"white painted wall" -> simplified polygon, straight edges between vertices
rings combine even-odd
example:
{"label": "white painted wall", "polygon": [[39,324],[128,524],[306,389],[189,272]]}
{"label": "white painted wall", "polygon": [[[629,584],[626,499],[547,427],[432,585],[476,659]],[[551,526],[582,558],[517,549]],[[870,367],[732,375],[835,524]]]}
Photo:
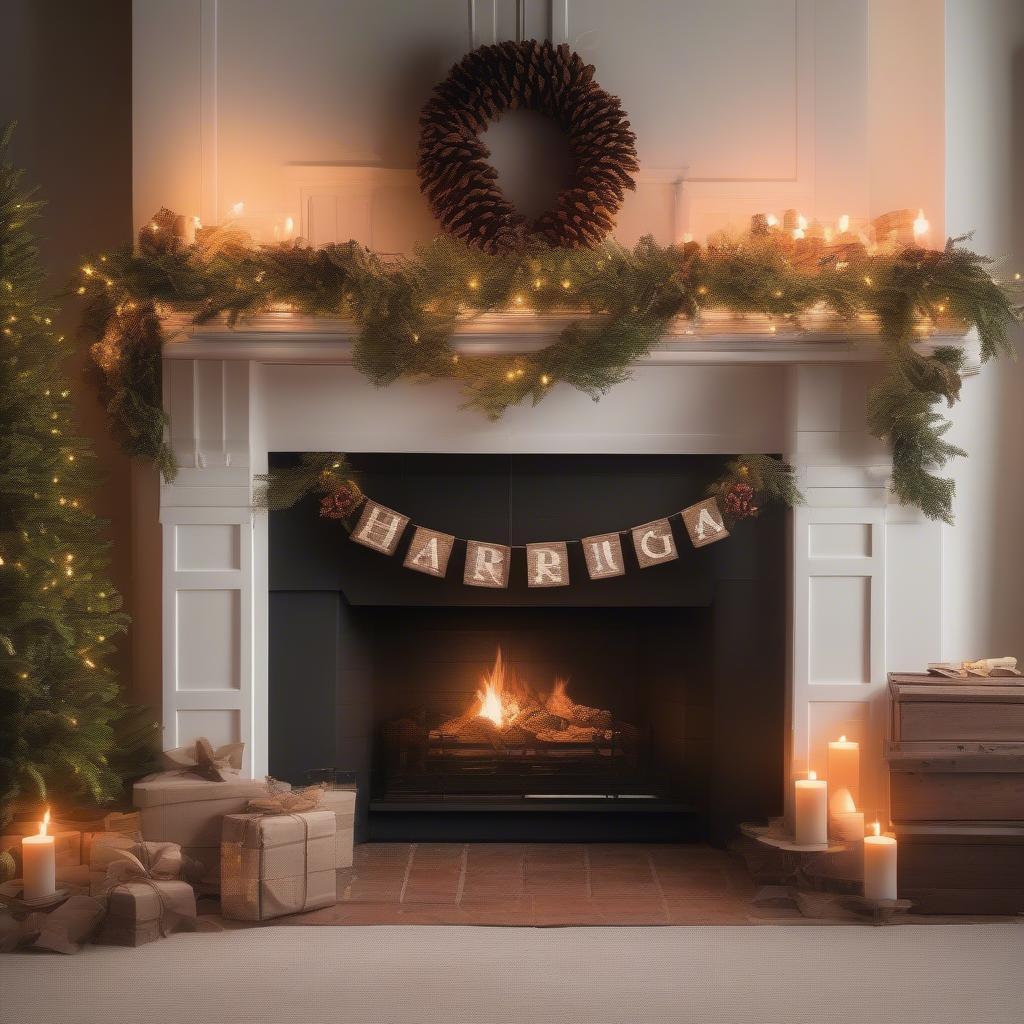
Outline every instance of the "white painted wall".
{"label": "white painted wall", "polygon": [[[943,530],[943,657],[956,658],[1008,654],[1024,655],[1024,596],[1021,579],[1024,562],[1024,539],[1020,511],[1024,506],[1024,365],[1003,360],[969,382],[953,417],[955,425],[950,437],[972,454],[955,465],[957,526]],[[1006,261],[1002,272],[1024,271],[1024,5],[1018,0],[946,0],[946,216],[951,234],[975,231],[973,246],[995,256],[1017,255]],[[1019,330],[1015,338],[1019,349],[1023,338]]]}

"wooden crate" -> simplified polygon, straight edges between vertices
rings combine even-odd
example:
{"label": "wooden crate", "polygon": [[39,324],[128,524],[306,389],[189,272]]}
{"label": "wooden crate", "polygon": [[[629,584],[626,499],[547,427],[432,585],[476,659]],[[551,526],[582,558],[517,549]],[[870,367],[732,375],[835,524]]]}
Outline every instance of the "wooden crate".
{"label": "wooden crate", "polygon": [[922,743],[931,744],[952,741],[1012,741],[1024,743],[1024,685],[1006,680],[958,682],[922,674],[891,673],[889,677],[890,701],[890,741],[897,744]]}
{"label": "wooden crate", "polygon": [[947,743],[924,750],[890,743],[887,751],[890,785],[890,812],[895,823],[927,822],[953,822],[1024,823],[1024,744],[990,744],[965,742],[960,744]]}
{"label": "wooden crate", "polygon": [[914,912],[928,914],[1015,914],[1024,912],[1024,827],[979,827],[947,825],[923,826],[896,826],[895,830],[898,842],[898,884],[900,897],[914,900]]}

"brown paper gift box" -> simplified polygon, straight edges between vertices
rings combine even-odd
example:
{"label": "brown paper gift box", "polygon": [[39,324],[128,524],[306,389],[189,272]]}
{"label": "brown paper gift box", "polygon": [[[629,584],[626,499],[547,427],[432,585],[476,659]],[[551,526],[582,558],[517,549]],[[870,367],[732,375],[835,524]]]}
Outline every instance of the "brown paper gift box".
{"label": "brown paper gift box", "polygon": [[140,879],[121,882],[109,891],[106,917],[95,940],[98,944],[128,946],[137,946],[151,942],[173,931],[189,931],[195,928],[197,913],[194,891],[187,881]]}
{"label": "brown paper gift box", "polygon": [[202,886],[215,888],[219,884],[221,823],[224,815],[245,812],[249,800],[267,797],[266,781],[246,778],[235,772],[224,782],[209,781],[185,771],[171,771],[150,776],[134,785],[132,801],[141,814],[142,834],[146,840],[178,843],[186,856],[201,862],[203,866]]}
{"label": "brown paper gift box", "polygon": [[335,846],[336,854],[335,867],[339,869],[351,867],[353,863],[354,825],[355,809],[357,795],[355,789],[326,789],[321,797],[320,808],[332,811],[336,819],[336,837]]}
{"label": "brown paper gift box", "polygon": [[336,878],[335,859],[336,817],[332,810],[315,810],[296,814],[278,815],[236,814],[224,816],[221,849],[221,909],[225,917],[238,920],[262,920],[333,905],[336,901]]}

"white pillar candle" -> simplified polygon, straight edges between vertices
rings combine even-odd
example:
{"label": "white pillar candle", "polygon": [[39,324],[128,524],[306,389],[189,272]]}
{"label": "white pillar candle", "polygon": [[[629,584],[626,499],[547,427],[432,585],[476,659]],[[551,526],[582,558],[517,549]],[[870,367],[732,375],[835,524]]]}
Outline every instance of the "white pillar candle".
{"label": "white pillar candle", "polygon": [[806,779],[796,779],[795,784],[795,841],[797,845],[828,845],[828,819],[827,784],[825,780],[818,780],[815,771],[809,771]]}
{"label": "white pillar candle", "polygon": [[844,791],[849,794],[849,801],[855,807],[860,800],[860,754],[859,743],[847,740],[845,734],[836,741],[828,742],[828,777],[831,809],[833,813],[850,809]]}
{"label": "white pillar candle", "polygon": [[894,837],[880,835],[880,824],[876,821],[873,825],[874,834],[866,836],[864,840],[864,897],[874,900],[895,900],[897,896],[897,842]]}
{"label": "white pillar candle", "polygon": [[27,836],[22,839],[23,877],[23,889],[22,898],[28,902],[43,899],[54,894],[56,886],[56,861],[54,837],[45,833],[51,816],[48,810],[45,814],[38,834]]}

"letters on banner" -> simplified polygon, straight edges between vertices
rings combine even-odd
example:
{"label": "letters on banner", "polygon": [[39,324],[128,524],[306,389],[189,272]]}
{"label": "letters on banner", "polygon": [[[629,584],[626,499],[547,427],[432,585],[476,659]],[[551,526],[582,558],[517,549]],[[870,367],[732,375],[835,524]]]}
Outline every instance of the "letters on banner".
{"label": "letters on banner", "polygon": [[[410,521],[407,517],[367,498],[351,537],[353,541],[385,555],[393,555]],[[500,589],[508,588],[512,551],[508,545],[472,540],[468,540],[462,581],[469,586]],[[404,568],[440,578],[445,578],[456,537],[416,525],[403,561]],[[527,586],[533,588],[561,587],[571,585],[567,541],[526,544]],[[636,559],[642,569],[679,559],[679,554],[669,518],[663,518],[630,529]],[[584,538],[580,541],[588,574],[592,581],[623,576],[626,570],[620,533],[607,533]],[[700,548],[730,537],[715,497],[709,497],[683,510],[681,517],[693,547]]]}

